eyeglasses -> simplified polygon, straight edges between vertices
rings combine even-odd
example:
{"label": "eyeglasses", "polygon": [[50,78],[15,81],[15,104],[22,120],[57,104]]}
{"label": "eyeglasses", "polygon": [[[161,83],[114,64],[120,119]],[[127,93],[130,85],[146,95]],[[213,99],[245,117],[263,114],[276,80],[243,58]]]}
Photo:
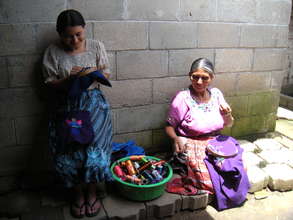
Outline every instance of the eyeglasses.
{"label": "eyeglasses", "polygon": [[192,75],[190,76],[191,80],[196,81],[198,81],[200,79],[203,81],[207,81],[211,78],[208,76],[202,76],[196,75]]}

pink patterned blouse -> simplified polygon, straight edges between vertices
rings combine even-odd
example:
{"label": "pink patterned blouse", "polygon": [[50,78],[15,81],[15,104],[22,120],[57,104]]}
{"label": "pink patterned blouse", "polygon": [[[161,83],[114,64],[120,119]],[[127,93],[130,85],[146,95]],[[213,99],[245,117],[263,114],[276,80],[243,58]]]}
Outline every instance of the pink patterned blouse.
{"label": "pink patterned blouse", "polygon": [[210,100],[206,103],[199,103],[192,98],[191,94],[190,89],[178,92],[173,99],[171,103],[167,119],[168,124],[170,124],[175,130],[178,135],[188,137],[194,137],[216,131],[223,129],[224,125],[224,120],[221,114],[219,109],[221,104],[226,104],[226,102],[221,91],[216,88],[209,89],[211,96]]}

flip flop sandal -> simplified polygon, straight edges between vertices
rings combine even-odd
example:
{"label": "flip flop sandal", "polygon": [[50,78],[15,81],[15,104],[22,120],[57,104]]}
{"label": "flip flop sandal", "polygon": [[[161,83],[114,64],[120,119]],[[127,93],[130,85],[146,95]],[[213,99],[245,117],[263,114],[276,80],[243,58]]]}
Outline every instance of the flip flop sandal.
{"label": "flip flop sandal", "polygon": [[99,206],[95,212],[88,213],[87,209],[88,210],[87,208],[86,211],[86,216],[88,217],[92,217],[97,216],[100,210],[101,206],[100,202],[98,198],[96,198],[94,202],[91,204],[89,202],[85,204],[85,205],[89,207],[92,212],[93,210],[93,208],[98,201],[99,205]]}
{"label": "flip flop sandal", "polygon": [[[80,206],[75,203],[71,203],[70,207],[70,211],[71,215],[75,218],[83,218],[84,216],[85,215],[80,213],[82,213],[82,209],[85,208],[85,203],[84,203],[81,205]],[[73,206],[74,207],[79,209],[79,214],[77,214],[77,212],[73,210]]]}

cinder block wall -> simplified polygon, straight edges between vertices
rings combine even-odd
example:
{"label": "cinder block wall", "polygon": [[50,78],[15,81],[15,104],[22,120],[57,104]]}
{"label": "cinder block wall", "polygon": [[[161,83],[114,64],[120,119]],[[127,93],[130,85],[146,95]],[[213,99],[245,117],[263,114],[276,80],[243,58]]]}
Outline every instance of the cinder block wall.
{"label": "cinder block wall", "polygon": [[293,19],[292,8],[291,10],[291,16],[289,26],[289,34],[288,38],[289,42],[289,47],[288,51],[289,57],[289,67],[285,74],[285,76],[283,80],[282,91],[282,93],[293,96]]}
{"label": "cinder block wall", "polygon": [[187,75],[191,62],[197,57],[207,57],[214,62],[218,73],[214,85],[222,90],[233,108],[236,121],[232,129],[227,129],[225,133],[237,136],[272,131],[275,125],[274,117],[279,100],[279,93],[284,73],[288,68],[288,27],[291,10],[291,0],[114,0],[0,0],[0,101],[0,146],[1,150],[0,159],[0,182],[9,182],[7,178],[20,172],[28,167],[32,170],[47,169],[49,160],[46,145],[46,106],[40,80],[40,63],[43,51],[57,36],[55,30],[56,17],[63,9],[74,8],[80,10],[87,20],[87,37],[101,39],[107,48],[112,66],[112,77],[113,89],[103,88],[106,95],[112,106],[115,141],[124,141],[132,139],[150,151],[167,149],[167,139],[163,131],[165,117],[170,99],[177,91],[190,85]]}

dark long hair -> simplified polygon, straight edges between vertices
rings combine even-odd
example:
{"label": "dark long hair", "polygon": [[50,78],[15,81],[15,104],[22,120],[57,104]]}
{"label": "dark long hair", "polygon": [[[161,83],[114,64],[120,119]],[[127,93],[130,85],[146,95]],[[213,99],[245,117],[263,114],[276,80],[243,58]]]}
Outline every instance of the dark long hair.
{"label": "dark long hair", "polygon": [[84,27],[85,25],[85,21],[83,17],[80,12],[77,11],[72,9],[68,9],[70,10],[66,10],[60,13],[57,19],[56,28],[56,29],[59,34],[59,35],[63,33],[67,27],[72,26],[80,26]]}

